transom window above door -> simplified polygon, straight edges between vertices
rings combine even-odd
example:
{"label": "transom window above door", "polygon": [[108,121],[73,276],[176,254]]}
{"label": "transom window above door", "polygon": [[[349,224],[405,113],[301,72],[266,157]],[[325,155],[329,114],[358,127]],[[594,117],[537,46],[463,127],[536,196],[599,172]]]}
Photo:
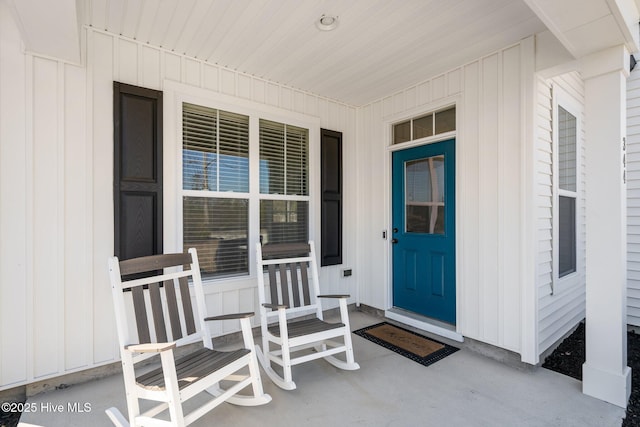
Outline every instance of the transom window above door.
{"label": "transom window above door", "polygon": [[392,138],[393,144],[397,144],[420,139],[456,130],[456,107],[454,106],[445,109],[428,113],[397,123],[393,125],[393,134]]}

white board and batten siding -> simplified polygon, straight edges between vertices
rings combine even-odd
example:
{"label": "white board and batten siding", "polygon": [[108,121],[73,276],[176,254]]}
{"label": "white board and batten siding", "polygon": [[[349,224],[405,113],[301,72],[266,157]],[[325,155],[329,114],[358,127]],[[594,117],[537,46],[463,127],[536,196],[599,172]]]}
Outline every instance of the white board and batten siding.
{"label": "white board and batten siding", "polygon": [[[287,112],[316,117],[321,127],[343,132],[344,165],[354,164],[357,154],[355,150],[356,109],[347,105],[90,28],[83,28],[84,67],[24,53],[18,29],[5,4],[0,4],[0,178],[0,311],[0,390],[6,389],[114,362],[119,358],[106,261],[113,253],[113,80],[160,90],[167,80],[261,105],[286,117]],[[208,307],[214,313],[256,310],[257,292],[254,279],[211,284],[206,287]],[[356,188],[344,186],[344,266],[355,266]],[[340,279],[341,265],[320,269],[331,284],[326,293],[356,293],[354,276]],[[165,219],[165,251],[177,249],[177,225]],[[215,328],[216,335],[233,331],[237,326],[231,321]],[[345,183],[355,182],[354,168],[344,167]],[[164,200],[175,211],[176,199]],[[177,195],[179,189],[169,188],[170,194]],[[165,182],[165,187],[175,186],[175,182]],[[319,227],[319,215],[312,227]],[[171,161],[175,153],[165,153]]]}
{"label": "white board and batten siding", "polygon": [[[553,166],[552,137],[553,99],[560,91],[573,102],[584,106],[584,84],[578,72],[572,72],[550,79],[538,78],[536,84],[536,148],[537,152],[536,171],[537,248],[537,267],[536,280],[538,300],[538,354],[542,353],[560,339],[585,317],[585,244],[586,240],[585,219],[585,196],[584,181],[585,175],[584,126],[581,127],[580,142],[581,150],[578,156],[581,174],[578,178],[582,184],[581,192],[578,194],[577,231],[578,246],[577,275],[569,286],[554,282],[553,261]],[[584,114],[581,119],[584,124]]]}
{"label": "white board and batten siding", "polygon": [[33,344],[27,335],[27,329],[33,326],[32,307],[27,307],[26,302],[31,299],[32,293],[27,287],[27,273],[26,252],[31,251],[32,219],[27,217],[27,203],[32,203],[27,190],[31,185],[31,178],[27,173],[26,162],[32,162],[32,149],[26,145],[27,118],[24,113],[26,106],[27,67],[21,51],[21,38],[3,2],[0,6],[0,94],[0,177],[0,207],[11,206],[12,209],[0,209],[0,372],[1,384],[24,382],[33,368],[27,357],[31,353]]}
{"label": "white board and batten siding", "polygon": [[627,135],[626,158],[627,195],[627,320],[629,325],[640,326],[640,67],[636,66],[627,80]]}
{"label": "white board and batten siding", "polygon": [[527,73],[534,73],[523,63],[530,63],[533,53],[533,40],[526,40],[519,44],[511,46],[423,82],[404,91],[365,106],[360,110],[358,126],[359,133],[358,204],[363,214],[358,229],[359,247],[358,264],[370,266],[361,273],[360,302],[376,307],[391,308],[390,288],[389,241],[382,239],[382,231],[390,228],[390,153],[388,149],[391,124],[453,104],[457,106],[456,167],[457,210],[456,225],[457,242],[458,332],[467,337],[520,353],[522,336],[522,287],[521,266],[524,261],[522,247],[524,169],[522,164],[524,107],[522,81]]}

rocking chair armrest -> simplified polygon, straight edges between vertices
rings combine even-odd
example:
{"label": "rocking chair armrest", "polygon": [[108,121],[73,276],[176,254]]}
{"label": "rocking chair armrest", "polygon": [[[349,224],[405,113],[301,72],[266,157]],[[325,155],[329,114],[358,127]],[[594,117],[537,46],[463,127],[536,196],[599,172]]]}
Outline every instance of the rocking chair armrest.
{"label": "rocking chair armrest", "polygon": [[235,313],[223,315],[213,316],[207,317],[204,319],[205,321],[222,320],[226,320],[239,319],[248,318],[253,316],[256,314],[253,312],[245,312],[241,313]]}
{"label": "rocking chair armrest", "polygon": [[161,342],[159,343],[153,343],[137,344],[125,346],[125,349],[131,352],[140,353],[146,353],[163,352],[169,350],[171,350],[176,347],[176,342]]}
{"label": "rocking chair armrest", "polygon": [[351,296],[347,294],[331,294],[329,295],[319,295],[316,297],[321,298],[331,298],[335,299],[348,298]]}
{"label": "rocking chair armrest", "polygon": [[288,308],[288,306],[283,304],[277,304],[263,303],[262,306],[266,308],[277,309],[284,309]]}

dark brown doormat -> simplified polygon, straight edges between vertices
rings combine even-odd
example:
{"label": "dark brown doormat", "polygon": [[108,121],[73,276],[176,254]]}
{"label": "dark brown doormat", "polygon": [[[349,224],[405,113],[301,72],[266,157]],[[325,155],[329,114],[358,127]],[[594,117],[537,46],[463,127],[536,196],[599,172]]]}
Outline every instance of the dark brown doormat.
{"label": "dark brown doormat", "polygon": [[353,331],[353,333],[423,365],[428,366],[459,350],[458,348],[445,344],[400,327],[384,322]]}

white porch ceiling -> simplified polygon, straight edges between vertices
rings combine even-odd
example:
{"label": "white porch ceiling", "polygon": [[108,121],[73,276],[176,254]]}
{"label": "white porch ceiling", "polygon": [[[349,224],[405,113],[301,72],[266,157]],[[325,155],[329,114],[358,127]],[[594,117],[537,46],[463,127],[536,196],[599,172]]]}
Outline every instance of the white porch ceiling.
{"label": "white porch ceiling", "polygon": [[[80,19],[84,24],[233,69],[245,73],[354,105],[363,105],[394,93],[440,73],[545,29],[544,25],[522,0],[236,0],[78,0]],[[313,23],[323,14],[339,15],[339,27],[331,32],[320,32]]]}
{"label": "white porch ceiling", "polygon": [[620,44],[625,44],[631,53],[637,52],[640,35],[638,28],[638,7],[640,0],[605,0],[601,1],[569,0],[524,0],[536,13],[555,36],[572,55],[577,58]]}
{"label": "white porch ceiling", "polygon": [[26,49],[32,52],[60,59],[74,63],[80,63],[81,59],[80,52],[80,15],[77,11],[77,5],[76,0],[58,0],[54,1],[30,0],[4,0],[16,19],[17,24],[21,32]]}

